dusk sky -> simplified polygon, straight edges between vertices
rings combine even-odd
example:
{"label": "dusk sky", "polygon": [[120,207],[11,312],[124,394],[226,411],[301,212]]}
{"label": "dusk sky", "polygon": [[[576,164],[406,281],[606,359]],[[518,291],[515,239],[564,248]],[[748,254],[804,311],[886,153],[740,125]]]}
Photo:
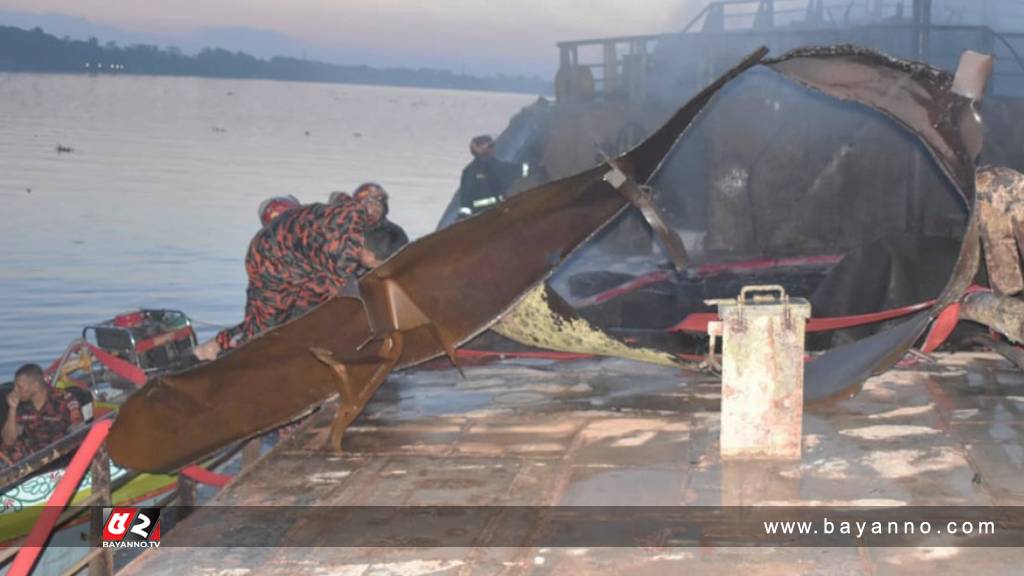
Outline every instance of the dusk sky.
{"label": "dusk sky", "polygon": [[557,64],[555,41],[593,37],[667,32],[680,29],[702,0],[649,0],[627,2],[620,0],[519,0],[512,2],[479,0],[173,0],[0,0],[0,10],[19,15],[16,26],[37,15],[54,14],[86,19],[92,23],[170,43],[209,28],[248,29],[273,32],[280,45],[307,57],[342,63],[439,67],[474,73],[513,73],[551,75]]}

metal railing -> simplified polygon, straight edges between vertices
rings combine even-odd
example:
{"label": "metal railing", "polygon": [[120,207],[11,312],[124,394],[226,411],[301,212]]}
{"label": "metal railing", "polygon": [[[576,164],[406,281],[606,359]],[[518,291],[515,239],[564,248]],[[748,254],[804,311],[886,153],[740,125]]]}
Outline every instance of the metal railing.
{"label": "metal railing", "polygon": [[[90,551],[63,572],[63,576],[75,575],[88,567],[90,576],[113,576],[113,549],[101,547],[103,528],[103,508],[112,506],[112,493],[137,477],[138,473],[131,472],[112,483],[110,472],[111,463],[106,446],[106,438],[114,419],[113,413],[64,438],[0,473],[0,490],[6,491],[38,473],[40,469],[73,453],[64,473],[32,528],[20,546],[12,546],[0,551],[0,567],[12,561],[7,576],[29,576],[53,533],[88,512],[90,516]],[[181,511],[186,512],[197,503],[196,493],[199,483],[221,488],[234,477],[214,471],[242,451],[242,467],[246,468],[260,456],[260,437],[230,445],[202,467],[191,465],[181,470],[175,490],[155,505],[165,506],[177,501]],[[91,492],[89,496],[67,509],[87,470],[91,475]]]}
{"label": "metal railing", "polygon": [[[763,44],[777,53],[805,45],[847,43],[861,44],[902,58],[925,61],[943,69],[954,70],[962,51],[969,49],[997,56],[991,89],[993,94],[1024,98],[1024,33],[998,31],[994,27],[1009,23],[1014,17],[1024,21],[1024,6],[989,2],[992,8],[971,15],[931,0],[720,0],[708,3],[677,32],[658,34],[588,39],[558,43],[560,65],[555,84],[558,100],[585,100],[622,99],[639,102],[645,101],[654,65],[659,65],[658,74],[663,75],[673,67],[671,60],[685,61],[700,71],[700,78],[681,78],[682,84],[696,90],[723,71],[710,69],[730,60],[721,56],[741,56]],[[994,17],[996,9],[1000,15],[1010,14],[1010,20]],[[710,65],[693,66],[695,59]]]}
{"label": "metal railing", "polygon": [[[113,558],[111,549],[98,547],[103,524],[102,507],[111,505],[109,462],[105,441],[113,422],[113,418],[107,418],[93,424],[75,453],[23,545],[8,554],[15,554],[7,576],[29,576],[55,527],[72,519],[64,512],[88,468],[92,473],[92,492],[86,500],[80,503],[80,507],[91,506],[91,546],[98,546],[89,552],[65,573],[76,574],[88,565],[90,576],[113,576]],[[80,514],[82,510],[72,510],[74,516]]]}
{"label": "metal railing", "polygon": [[[556,82],[556,94],[559,101],[624,99],[633,102],[643,102],[647,97],[653,66],[658,65],[658,74],[686,74],[686,68],[698,70],[702,76],[692,78],[680,77],[680,84],[695,91],[724,71],[713,68],[728,63],[760,45],[767,45],[777,54],[804,45],[847,43],[859,44],[902,58],[924,61],[953,72],[963,51],[970,50],[996,55],[996,65],[990,87],[992,95],[1024,97],[1024,33],[996,31],[986,26],[916,24],[894,22],[843,27],[796,28],[781,27],[710,32],[702,31],[578,40],[557,43],[560,53],[560,66]],[[738,0],[735,4],[750,3],[745,0]],[[707,65],[686,66],[701,62]]]}

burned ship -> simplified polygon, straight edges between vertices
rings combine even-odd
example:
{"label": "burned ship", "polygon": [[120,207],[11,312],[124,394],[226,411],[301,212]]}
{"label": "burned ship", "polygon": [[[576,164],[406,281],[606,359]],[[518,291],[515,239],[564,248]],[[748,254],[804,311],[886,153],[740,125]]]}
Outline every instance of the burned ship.
{"label": "burned ship", "polygon": [[[815,317],[849,319],[812,323],[809,347],[821,351],[866,337],[914,313],[940,293],[951,273],[969,221],[970,199],[959,193],[913,129],[858,103],[865,94],[830,95],[757,67],[724,88],[670,154],[651,189],[654,202],[684,242],[689,261],[684,271],[674,270],[639,211],[626,212],[549,280],[552,289],[586,320],[625,339],[680,353],[703,353],[706,300],[735,295],[746,284],[777,284],[812,301]],[[995,29],[993,22],[1011,22],[1024,13],[1009,3],[982,3],[958,10],[929,2],[841,4],[822,1],[753,0],[710,3],[680,31],[658,35],[603,38],[560,43],[554,102],[542,98],[516,115],[495,142],[498,159],[528,167],[529,176],[515,183],[508,194],[581,171],[638,144],[674,110],[751,51],[762,45],[778,56],[804,46],[853,45],[953,72],[965,50],[996,57],[984,94],[977,94],[985,141],[976,163],[1024,169],[1018,117],[1024,103],[1024,34]],[[438,226],[442,228],[457,220],[457,193]],[[916,77],[932,73],[923,67],[910,73]],[[501,346],[500,338],[479,345]],[[969,330],[960,340],[976,338]]]}
{"label": "burned ship", "polygon": [[[1015,240],[1021,229],[1013,208],[1022,191],[1021,177],[1010,168],[977,168],[979,159],[1013,166],[1013,130],[985,134],[982,113],[1012,114],[1017,85],[1005,66],[1021,66],[1019,60],[992,58],[997,42],[1012,49],[1012,38],[985,27],[934,26],[928,1],[914,2],[911,17],[871,10],[860,24],[847,9],[844,25],[825,25],[826,3],[812,1],[798,21],[783,22],[780,2],[714,2],[703,12],[701,32],[563,43],[554,104],[542,99],[516,116],[496,143],[504,161],[530,165],[530,175],[507,192],[508,200],[459,222],[454,199],[438,231],[407,246],[341,296],[204,366],[153,380],[123,406],[108,442],[113,459],[135,469],[158,471],[177,469],[225,444],[282,425],[336,393],[342,397],[330,439],[339,448],[343,434],[391,371],[446,357],[457,366],[460,346],[501,346],[490,330],[518,343],[552,349],[678,362],[708,352],[709,299],[735,295],[744,284],[775,284],[813,303],[810,348],[821,353],[805,366],[805,399],[814,400],[850,396],[866,378],[890,368],[921,341],[926,352],[944,343],[960,317],[1004,328],[989,345],[1015,357],[1020,323],[1012,323],[1023,281]],[[739,5],[756,5],[749,30],[729,30],[729,11]],[[580,61],[587,48],[597,48],[603,59],[596,65]],[[284,379],[296,383],[285,400],[273,393]],[[594,343],[573,331],[602,334]],[[979,266],[984,242],[987,267]]]}

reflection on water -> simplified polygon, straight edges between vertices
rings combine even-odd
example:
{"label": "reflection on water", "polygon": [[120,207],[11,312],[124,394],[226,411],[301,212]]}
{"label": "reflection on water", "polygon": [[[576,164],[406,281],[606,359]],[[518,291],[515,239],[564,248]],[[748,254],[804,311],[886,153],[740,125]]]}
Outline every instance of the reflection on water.
{"label": "reflection on water", "polygon": [[[467,140],[479,132],[499,133],[513,113],[532,99],[521,95],[261,81],[182,78],[0,74],[0,214],[4,214],[0,261],[0,381],[7,380],[20,362],[49,363],[84,326],[134,307],[175,307],[204,322],[226,325],[241,319],[245,281],[242,261],[246,245],[257,228],[256,205],[266,196],[290,193],[305,201],[324,201],[331,190],[352,190],[360,181],[379,180],[392,194],[392,217],[414,237],[430,232],[458,183],[461,169],[468,160]],[[57,145],[73,148],[71,153],[57,153]],[[201,336],[213,331],[200,325]]]}

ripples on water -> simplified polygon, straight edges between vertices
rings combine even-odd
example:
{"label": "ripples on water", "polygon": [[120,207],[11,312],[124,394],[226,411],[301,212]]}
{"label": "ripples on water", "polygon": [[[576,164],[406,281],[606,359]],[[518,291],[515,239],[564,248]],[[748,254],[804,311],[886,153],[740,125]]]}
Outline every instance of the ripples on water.
{"label": "ripples on water", "polygon": [[[0,213],[4,214],[0,261],[0,382],[9,379],[17,365],[27,361],[49,363],[84,326],[136,307],[177,307],[202,322],[225,325],[240,321],[244,304],[244,250],[257,227],[256,206],[266,196],[291,193],[305,202],[324,201],[331,190],[352,190],[360,181],[379,180],[392,194],[392,217],[415,238],[432,230],[455,188],[468,156],[467,142],[472,135],[503,130],[509,117],[533,98],[520,95],[341,85],[185,78],[0,74]],[[57,154],[57,144],[73,147],[74,153]],[[202,337],[213,330],[199,326]]]}

